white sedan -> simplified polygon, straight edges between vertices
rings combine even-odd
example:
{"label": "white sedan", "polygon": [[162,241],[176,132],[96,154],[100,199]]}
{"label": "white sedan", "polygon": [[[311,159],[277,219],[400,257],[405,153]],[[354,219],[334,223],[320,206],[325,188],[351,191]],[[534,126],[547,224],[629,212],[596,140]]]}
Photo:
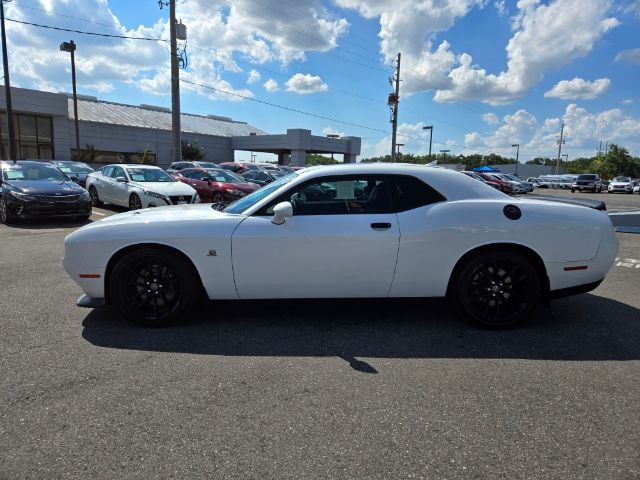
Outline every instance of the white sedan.
{"label": "white sedan", "polygon": [[126,318],[145,324],[158,325],[186,317],[201,294],[210,299],[240,299],[394,297],[449,297],[462,313],[488,326],[507,326],[527,317],[541,301],[545,305],[549,299],[591,291],[604,279],[618,252],[618,242],[607,213],[587,207],[540,200],[512,198],[463,174],[440,168],[395,164],[358,164],[307,168],[288,175],[218,211],[209,204],[164,207],[115,215],[82,227],[65,238],[64,268],[84,292],[77,304],[88,308],[114,303]]}
{"label": "white sedan", "polygon": [[159,167],[139,164],[112,164],[88,175],[86,182],[86,188],[91,196],[93,206],[99,206],[104,202],[126,207],[132,210],[150,207],[197,203],[199,198],[195,189],[187,184],[176,180]]}

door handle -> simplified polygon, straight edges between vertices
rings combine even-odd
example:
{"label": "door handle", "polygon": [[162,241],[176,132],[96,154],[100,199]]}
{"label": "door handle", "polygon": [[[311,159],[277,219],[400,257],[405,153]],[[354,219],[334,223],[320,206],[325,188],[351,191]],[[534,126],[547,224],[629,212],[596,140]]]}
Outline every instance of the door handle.
{"label": "door handle", "polygon": [[386,230],[392,227],[391,223],[371,223],[371,228],[375,230]]}

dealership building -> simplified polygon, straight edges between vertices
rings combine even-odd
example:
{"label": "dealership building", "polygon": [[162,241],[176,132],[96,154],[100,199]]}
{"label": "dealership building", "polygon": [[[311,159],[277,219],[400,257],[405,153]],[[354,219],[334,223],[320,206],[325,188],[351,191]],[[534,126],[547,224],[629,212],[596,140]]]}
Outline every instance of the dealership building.
{"label": "dealership building", "polygon": [[[166,168],[172,161],[171,109],[148,105],[130,105],[101,101],[94,96],[77,95],[80,146],[79,159],[94,165],[114,163],[147,163]],[[354,162],[360,153],[361,141],[359,137],[330,138],[312,135],[308,129],[289,129],[284,134],[268,134],[247,123],[215,115],[195,115],[182,113],[181,118],[181,136],[183,142],[196,144],[203,149],[205,160],[219,163],[236,160],[236,151],[272,153],[277,156],[279,165],[304,165],[306,153],[332,154],[343,155],[344,162]],[[76,157],[75,124],[73,100],[69,94],[38,91],[12,87],[11,94],[17,157],[21,159],[64,160]],[[5,94],[3,88],[0,92],[0,159],[8,159],[8,135]]]}

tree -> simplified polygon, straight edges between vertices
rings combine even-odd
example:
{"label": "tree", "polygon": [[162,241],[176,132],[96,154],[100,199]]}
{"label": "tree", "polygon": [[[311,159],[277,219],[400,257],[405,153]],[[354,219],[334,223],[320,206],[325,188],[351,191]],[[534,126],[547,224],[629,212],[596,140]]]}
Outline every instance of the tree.
{"label": "tree", "polygon": [[307,154],[305,160],[305,165],[307,166],[324,165],[328,165],[337,164],[341,162],[339,162],[331,157],[327,157],[322,155],[316,154]]}
{"label": "tree", "polygon": [[189,161],[196,161],[203,160],[205,156],[204,148],[198,146],[197,139],[192,143],[188,143],[184,141],[181,142],[182,148],[182,159]]}
{"label": "tree", "polygon": [[606,155],[596,158],[592,164],[593,171],[598,174],[603,178],[610,179],[616,176],[625,176],[636,177],[640,176],[640,159],[631,157],[627,149],[612,143]]}

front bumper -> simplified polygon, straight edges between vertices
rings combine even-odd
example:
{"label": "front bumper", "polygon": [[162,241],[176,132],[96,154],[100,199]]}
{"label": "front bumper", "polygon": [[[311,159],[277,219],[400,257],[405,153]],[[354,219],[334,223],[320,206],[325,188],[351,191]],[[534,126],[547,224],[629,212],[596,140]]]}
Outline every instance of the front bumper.
{"label": "front bumper", "polygon": [[91,200],[58,201],[24,200],[15,198],[11,195],[5,195],[4,197],[10,217],[23,219],[49,217],[65,217],[88,216],[92,213]]}

